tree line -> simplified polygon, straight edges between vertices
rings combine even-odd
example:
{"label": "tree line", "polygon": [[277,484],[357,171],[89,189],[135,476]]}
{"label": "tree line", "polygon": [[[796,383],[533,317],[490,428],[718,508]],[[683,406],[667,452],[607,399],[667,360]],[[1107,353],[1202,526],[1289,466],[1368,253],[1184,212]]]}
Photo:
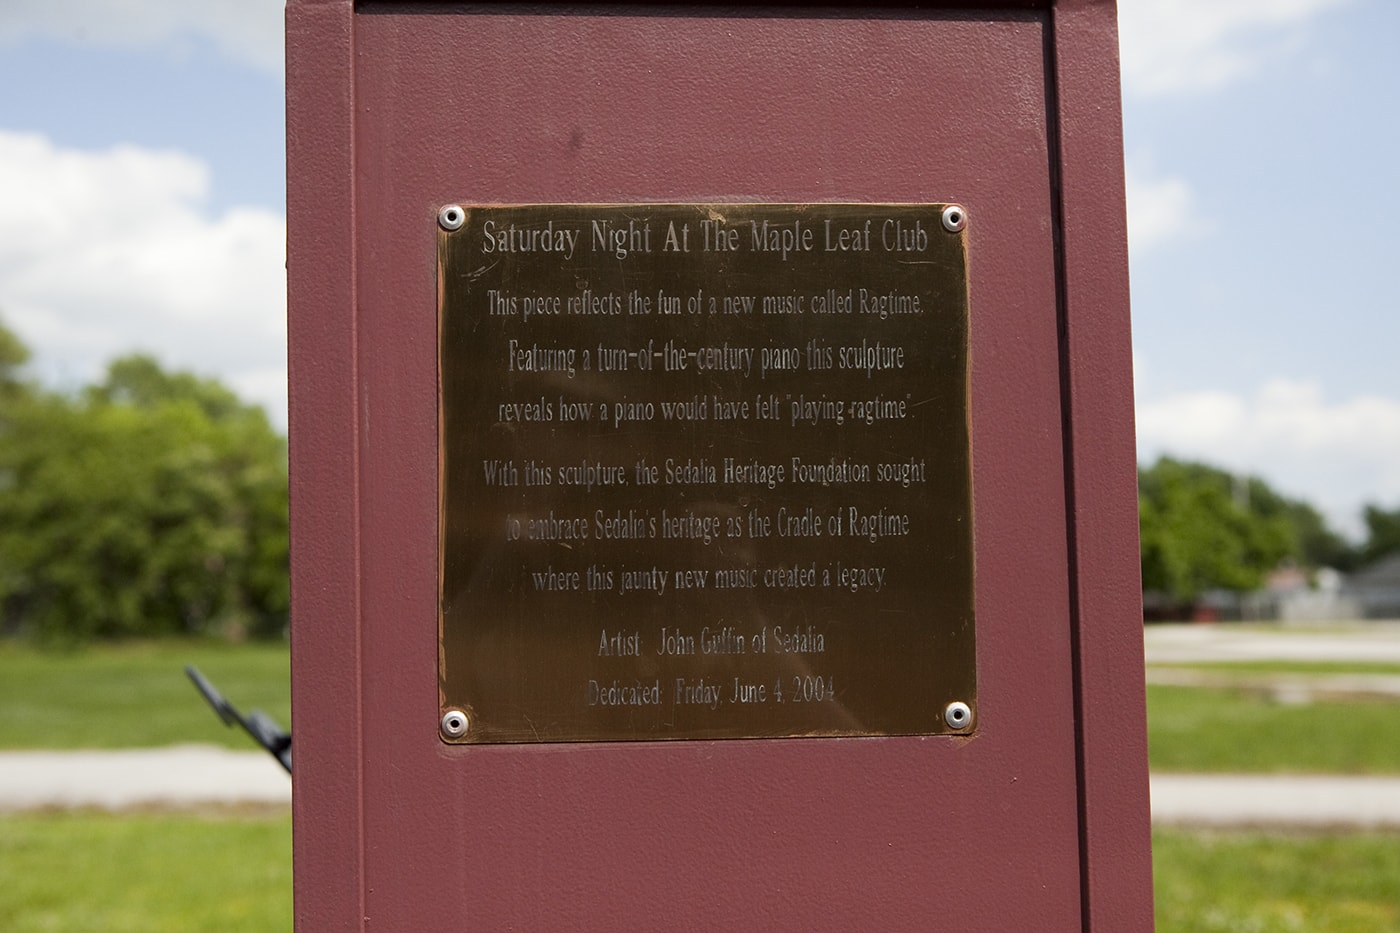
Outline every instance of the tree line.
{"label": "tree line", "polygon": [[28,348],[0,322],[0,633],[60,641],[177,635],[276,637],[286,632],[289,610],[287,445],[260,407],[244,403],[218,381],[163,369],[153,358],[137,354],[113,361],[100,381],[75,393],[52,392],[24,377]]}
{"label": "tree line", "polygon": [[[263,409],[243,402],[218,381],[166,370],[149,356],[133,355],[113,361],[100,381],[72,394],[47,390],[24,376],[28,350],[0,321],[0,634],[55,640],[183,635],[282,636],[289,624],[287,443],[271,426]],[[1254,591],[1279,566],[1350,570],[1400,549],[1400,509],[1365,508],[1366,540],[1356,545],[1334,531],[1310,504],[1283,496],[1258,477],[1237,475],[1217,467],[1165,457],[1139,471],[1143,587],[1185,604],[1212,590]]]}
{"label": "tree line", "polygon": [[1321,513],[1308,503],[1281,495],[1257,476],[1242,476],[1211,465],[1162,457],[1149,467],[1139,468],[1139,497],[1143,588],[1159,592],[1180,603],[1189,603],[1208,590],[1252,591],[1260,588],[1270,572],[1288,564],[1307,571],[1327,567],[1348,572],[1400,549],[1400,508],[1389,511],[1373,503],[1363,508],[1367,538],[1354,544],[1330,528]]}

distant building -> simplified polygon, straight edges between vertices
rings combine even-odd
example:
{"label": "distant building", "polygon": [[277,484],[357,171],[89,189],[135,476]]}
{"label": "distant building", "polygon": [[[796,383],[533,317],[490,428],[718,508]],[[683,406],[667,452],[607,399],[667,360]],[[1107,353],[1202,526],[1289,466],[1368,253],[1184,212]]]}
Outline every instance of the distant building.
{"label": "distant building", "polygon": [[1379,618],[1400,619],[1400,551],[1383,557],[1349,576],[1343,588],[1347,595],[1356,600],[1366,618]]}
{"label": "distant building", "polygon": [[1361,618],[1364,614],[1363,604],[1347,590],[1344,575],[1331,568],[1319,568],[1309,580],[1308,574],[1294,566],[1285,566],[1270,574],[1262,590],[1249,594],[1242,600],[1241,617],[1251,620],[1291,622],[1310,622]]}
{"label": "distant building", "polygon": [[1241,620],[1242,616],[1242,600],[1239,594],[1232,591],[1216,589],[1203,592],[1193,599],[1184,601],[1176,599],[1165,593],[1155,590],[1145,590],[1143,595],[1144,622],[1189,621],[1207,623]]}
{"label": "distant building", "polygon": [[1293,565],[1282,566],[1268,576],[1262,589],[1243,594],[1227,590],[1209,590],[1188,601],[1178,601],[1159,591],[1145,590],[1143,596],[1145,622],[1187,620],[1201,622],[1234,621],[1316,622],[1367,619],[1400,619],[1400,551],[1381,559],[1349,576],[1326,566],[1310,573]]}

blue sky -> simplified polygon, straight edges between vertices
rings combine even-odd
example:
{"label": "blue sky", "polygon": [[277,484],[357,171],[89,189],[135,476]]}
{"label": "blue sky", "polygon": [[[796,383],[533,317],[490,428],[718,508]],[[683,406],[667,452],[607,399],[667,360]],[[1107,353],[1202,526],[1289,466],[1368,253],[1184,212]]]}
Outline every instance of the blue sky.
{"label": "blue sky", "polygon": [[[1400,316],[1393,275],[1400,252],[1400,5],[1392,0],[1120,0],[1140,456],[1174,454],[1260,474],[1284,492],[1316,503],[1345,531],[1357,533],[1362,502],[1400,506]],[[113,355],[142,348],[172,365],[219,376],[285,421],[284,196],[280,0],[7,0],[0,13],[0,215],[0,314],[36,352],[35,371],[51,385],[74,386],[94,378]]]}

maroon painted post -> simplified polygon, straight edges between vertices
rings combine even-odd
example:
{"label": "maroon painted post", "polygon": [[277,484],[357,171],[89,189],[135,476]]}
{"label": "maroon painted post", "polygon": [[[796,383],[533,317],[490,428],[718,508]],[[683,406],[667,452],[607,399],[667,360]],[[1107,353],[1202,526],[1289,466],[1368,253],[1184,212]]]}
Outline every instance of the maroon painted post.
{"label": "maroon painted post", "polygon": [[[417,4],[292,0],[288,7],[289,318],[291,393],[295,909],[298,930],[628,929],[1151,930],[1152,906],[1126,258],[1115,13],[1112,0],[971,2],[839,15],[803,8]],[[962,203],[969,213],[970,411],[975,559],[978,725],[973,735],[453,746],[439,738],[438,354],[435,219],[442,204],[737,202]]]}
{"label": "maroon painted post", "polygon": [[1087,930],[1137,929],[1151,924],[1150,811],[1145,784],[1146,739],[1136,472],[1129,307],[1127,243],[1115,15],[1102,0],[1060,0],[1053,12],[1063,239],[1062,347],[1067,413],[1065,428],[1071,536],[1079,736],[1082,851]]}

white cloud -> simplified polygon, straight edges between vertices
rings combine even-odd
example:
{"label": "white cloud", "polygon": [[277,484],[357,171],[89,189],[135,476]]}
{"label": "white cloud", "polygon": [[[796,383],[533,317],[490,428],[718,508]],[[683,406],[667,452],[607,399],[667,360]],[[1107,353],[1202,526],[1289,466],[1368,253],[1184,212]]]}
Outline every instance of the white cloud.
{"label": "white cloud", "polygon": [[1265,62],[1302,42],[1311,20],[1352,0],[1125,0],[1119,6],[1121,65],[1125,88],[1131,93],[1164,94],[1216,89],[1255,72]]}
{"label": "white cloud", "polygon": [[154,353],[167,365],[218,376],[269,408],[278,424],[285,421],[285,221],[280,215],[262,209],[238,208],[213,217],[201,209],[211,184],[206,164],[187,154],[124,145],[96,152],[62,148],[40,135],[0,132],[0,313],[35,352],[36,367],[50,381],[70,387],[93,379],[114,356],[137,351]]}
{"label": "white cloud", "polygon": [[1392,508],[1400,499],[1400,399],[1364,395],[1341,401],[1327,400],[1318,383],[1274,380],[1247,396],[1218,391],[1189,392],[1137,403],[1139,455],[1147,462],[1162,454],[1201,460],[1237,471],[1259,474],[1282,492],[1306,499],[1325,511],[1343,530],[1359,532],[1359,507],[1365,502],[1380,502]]}
{"label": "white cloud", "polygon": [[1136,258],[1160,244],[1188,233],[1194,224],[1198,230],[1203,225],[1198,216],[1192,189],[1187,181],[1179,177],[1149,177],[1130,160],[1127,166],[1126,181],[1128,230],[1130,250]]}
{"label": "white cloud", "polygon": [[209,40],[231,59],[280,76],[283,68],[283,0],[6,0],[0,7],[0,42],[22,40],[31,36],[43,36],[96,45],[143,48],[162,46],[183,54],[192,54],[191,39]]}

